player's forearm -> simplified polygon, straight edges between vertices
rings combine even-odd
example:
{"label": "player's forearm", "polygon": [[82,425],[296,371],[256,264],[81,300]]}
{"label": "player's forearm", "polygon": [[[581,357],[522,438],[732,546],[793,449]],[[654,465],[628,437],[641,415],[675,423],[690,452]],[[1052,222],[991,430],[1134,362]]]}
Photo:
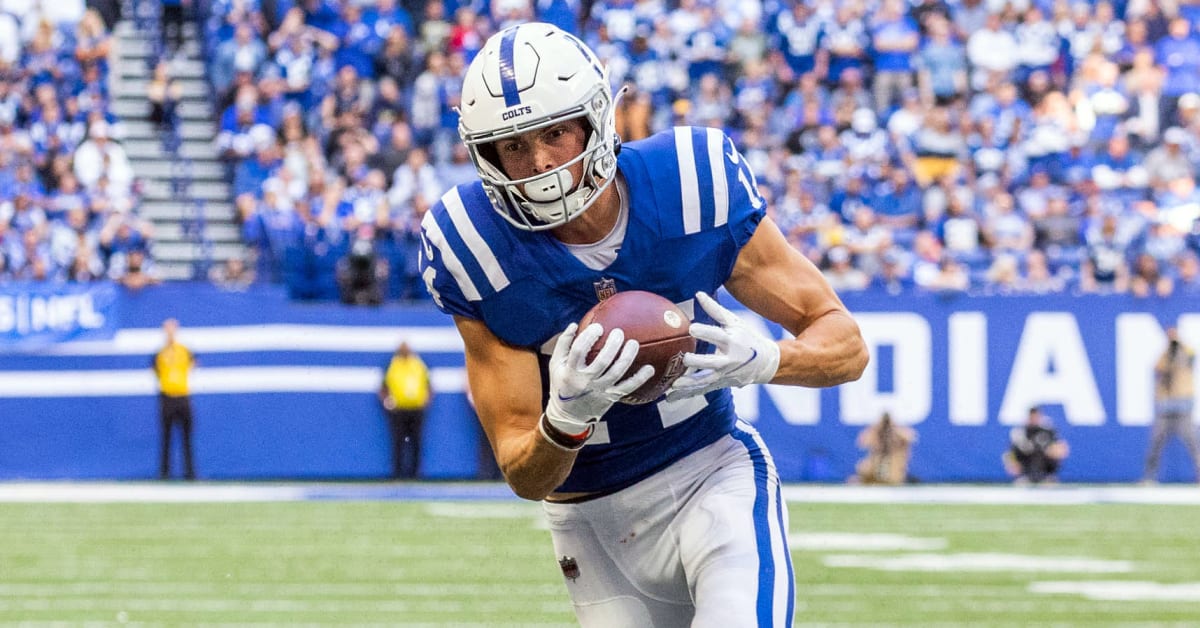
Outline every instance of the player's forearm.
{"label": "player's forearm", "polygon": [[564,449],[549,442],[536,428],[501,445],[497,454],[498,464],[508,484],[519,497],[535,501],[541,501],[565,481],[573,466],[577,452]]}
{"label": "player's forearm", "polygon": [[840,310],[834,310],[820,317],[793,339],[780,342],[781,355],[779,368],[771,383],[815,387],[826,387],[856,380],[860,377],[868,362],[868,351],[857,324],[849,314]]}

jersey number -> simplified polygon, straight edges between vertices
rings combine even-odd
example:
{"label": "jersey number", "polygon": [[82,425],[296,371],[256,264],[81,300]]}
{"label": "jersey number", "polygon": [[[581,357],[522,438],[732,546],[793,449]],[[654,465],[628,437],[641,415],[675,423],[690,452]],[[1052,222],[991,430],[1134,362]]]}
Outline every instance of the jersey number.
{"label": "jersey number", "polygon": [[[662,426],[665,429],[680,423],[696,415],[708,405],[708,400],[703,394],[698,396],[672,401],[662,401],[656,404]],[[586,444],[610,444],[611,440],[609,434],[607,422],[598,420],[593,435]]]}
{"label": "jersey number", "polygon": [[421,254],[425,256],[426,266],[421,275],[429,293],[437,306],[441,307],[443,306],[440,294],[434,287],[434,282],[436,275],[436,270],[432,264],[433,250],[423,231],[421,234]]}
{"label": "jersey number", "polygon": [[749,165],[745,160],[741,158],[740,154],[734,145],[731,138],[727,138],[729,146],[729,152],[725,154],[732,164],[738,168],[737,176],[739,181],[745,188],[752,205],[756,209],[760,209],[764,202],[757,188],[757,184],[755,176]]}

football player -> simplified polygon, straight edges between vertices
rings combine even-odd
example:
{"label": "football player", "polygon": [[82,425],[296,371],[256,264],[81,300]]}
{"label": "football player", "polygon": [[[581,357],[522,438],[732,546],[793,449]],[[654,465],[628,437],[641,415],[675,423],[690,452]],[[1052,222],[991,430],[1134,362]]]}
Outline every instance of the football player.
{"label": "football player", "polygon": [[[767,383],[825,387],[857,379],[865,367],[868,354],[855,321],[815,267],[788,244],[766,213],[754,175],[729,138],[718,129],[680,127],[622,146],[614,128],[614,97],[605,68],[581,41],[552,25],[529,22],[492,35],[466,72],[458,128],[482,180],[449,190],[422,220],[422,274],[438,307],[452,315],[464,342],[468,385],[507,484],[522,498],[543,500],[555,549],[579,621],[583,626],[691,627],[786,626],[791,624],[795,586],[787,544],[787,514],[773,460],[754,428],[736,417],[728,387]],[[579,330],[574,322],[606,295],[637,288],[670,298],[694,318],[689,332],[700,341],[697,352],[683,356],[688,369],[661,400],[641,406],[617,402],[654,375],[651,366],[628,372],[638,344],[614,329],[591,363],[585,357],[604,332],[597,324]],[[779,342],[758,333],[713,297],[722,286],[741,303],[795,335]]]}

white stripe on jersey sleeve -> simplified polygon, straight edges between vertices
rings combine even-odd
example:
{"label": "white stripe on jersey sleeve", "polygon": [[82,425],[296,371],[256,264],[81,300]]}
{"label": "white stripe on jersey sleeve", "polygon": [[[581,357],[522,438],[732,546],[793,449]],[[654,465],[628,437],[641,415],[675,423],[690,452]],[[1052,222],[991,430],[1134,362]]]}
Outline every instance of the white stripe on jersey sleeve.
{"label": "white stripe on jersey sleeve", "polygon": [[466,244],[473,257],[485,272],[493,290],[498,291],[508,286],[510,282],[488,244],[479,234],[469,217],[457,188],[453,188],[443,196],[442,201],[460,236]]}
{"label": "white stripe on jersey sleeve", "polygon": [[683,220],[685,234],[699,233],[701,227],[701,210],[698,179],[692,137],[692,127],[674,127],[674,135],[679,164],[681,198],[682,202]]}
{"label": "white stripe on jersey sleeve", "polygon": [[727,175],[724,165],[725,159],[724,149],[725,143],[724,132],[710,127],[707,131],[707,148],[711,174],[712,188],[715,211],[715,219],[714,226],[719,227],[727,224],[729,211],[729,199]]}
{"label": "white stripe on jersey sleeve", "polygon": [[443,264],[457,283],[461,292],[470,301],[481,301],[481,295],[453,250],[447,243],[444,235],[431,212],[427,212],[421,222],[427,239],[432,246],[438,249],[441,254]]}

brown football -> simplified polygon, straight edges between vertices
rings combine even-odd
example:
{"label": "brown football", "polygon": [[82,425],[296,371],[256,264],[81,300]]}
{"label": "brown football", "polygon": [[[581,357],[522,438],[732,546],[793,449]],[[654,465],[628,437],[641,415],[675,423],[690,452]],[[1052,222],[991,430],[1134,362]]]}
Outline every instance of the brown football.
{"label": "brown football", "polygon": [[582,330],[595,321],[604,328],[604,335],[593,346],[588,355],[589,362],[595,357],[611,329],[621,328],[626,338],[639,341],[639,352],[628,373],[635,373],[643,364],[654,366],[655,374],[647,383],[620,401],[629,404],[646,404],[658,399],[665,391],[685,370],[682,361],[682,354],[695,351],[697,341],[688,334],[689,321],[687,315],[671,301],[654,293],[634,290],[618,292],[613,296],[600,302],[584,315],[578,326]]}

